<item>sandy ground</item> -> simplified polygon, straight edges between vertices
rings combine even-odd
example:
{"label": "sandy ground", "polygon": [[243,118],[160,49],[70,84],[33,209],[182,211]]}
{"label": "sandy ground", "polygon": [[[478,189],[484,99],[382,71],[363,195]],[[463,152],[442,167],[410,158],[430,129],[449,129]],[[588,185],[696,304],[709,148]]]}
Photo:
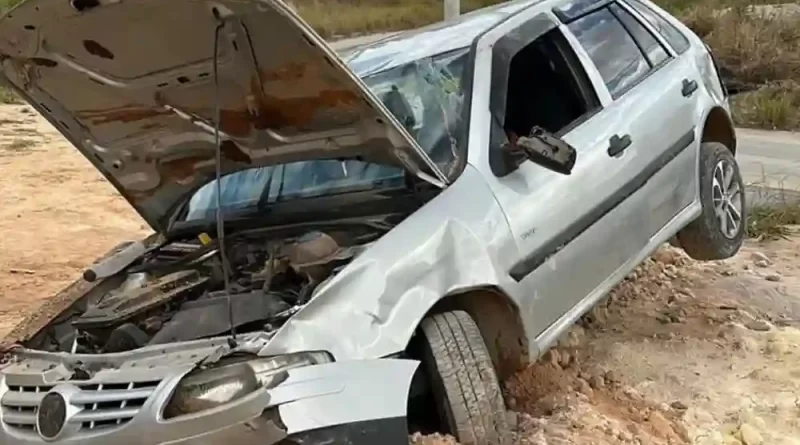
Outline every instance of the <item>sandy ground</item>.
{"label": "sandy ground", "polygon": [[[604,303],[587,315],[553,351],[505,384],[512,422],[517,430],[515,443],[597,445],[628,444],[767,445],[800,444],[800,310],[800,236],[767,243],[750,243],[735,259],[711,263],[695,263],[673,248],[663,248],[620,285]],[[0,108],[0,294],[0,338],[41,301],[78,277],[83,267],[121,241],[140,238],[150,230],[91,166],[42,119],[24,107],[4,106]],[[429,445],[455,443],[450,437],[413,437],[411,442]]]}
{"label": "sandy ground", "polygon": [[45,120],[28,107],[2,105],[0,109],[0,339],[29,311],[37,307],[40,300],[53,294],[77,278],[88,264],[124,240],[140,238],[148,233],[149,228],[93,167]]}

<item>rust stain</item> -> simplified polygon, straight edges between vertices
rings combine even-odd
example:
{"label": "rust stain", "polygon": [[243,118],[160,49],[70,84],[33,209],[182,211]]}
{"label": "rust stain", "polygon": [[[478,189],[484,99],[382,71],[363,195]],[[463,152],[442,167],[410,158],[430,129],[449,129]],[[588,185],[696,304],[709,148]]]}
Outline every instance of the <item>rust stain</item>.
{"label": "rust stain", "polygon": [[171,115],[172,111],[156,108],[139,106],[134,104],[128,104],[118,107],[100,110],[84,110],[75,112],[80,120],[86,120],[93,125],[100,125],[115,122],[130,123],[156,117]]}
{"label": "rust stain", "polygon": [[223,158],[228,159],[234,162],[239,163],[245,163],[249,164],[252,163],[252,159],[249,154],[245,152],[240,148],[238,144],[230,140],[225,140],[220,144],[221,154]]}
{"label": "rust stain", "polygon": [[[206,154],[195,154],[169,160],[159,162],[157,166],[158,172],[162,179],[182,183],[190,182],[198,173],[198,169],[197,165],[204,162],[212,162],[216,159],[213,151]],[[238,164],[251,164],[252,160],[249,154],[244,151],[233,141],[228,140],[221,142],[221,154],[224,161],[228,161]]]}
{"label": "rust stain", "polygon": [[341,109],[351,109],[357,107],[359,103],[359,95],[349,90],[326,90],[313,97],[301,97],[281,99],[272,96],[254,97],[253,111],[245,110],[222,110],[220,126],[228,134],[239,137],[246,136],[254,129],[258,130],[269,129],[278,130],[286,128],[301,128],[313,123],[316,115],[323,110],[336,108]]}
{"label": "rust stain", "polygon": [[161,124],[157,122],[150,122],[152,123],[147,123],[142,125],[140,128],[143,130],[149,130],[162,129],[168,127],[165,125]]}
{"label": "rust stain", "polygon": [[212,159],[214,155],[195,155],[166,161],[159,163],[159,172],[163,178],[174,180],[179,182],[184,181],[194,176],[196,172],[196,164]]}
{"label": "rust stain", "polygon": [[303,63],[294,62],[292,63],[288,63],[282,67],[272,71],[266,71],[262,73],[261,78],[263,82],[272,82],[283,81],[288,82],[300,80],[305,76],[306,72],[307,64]]}

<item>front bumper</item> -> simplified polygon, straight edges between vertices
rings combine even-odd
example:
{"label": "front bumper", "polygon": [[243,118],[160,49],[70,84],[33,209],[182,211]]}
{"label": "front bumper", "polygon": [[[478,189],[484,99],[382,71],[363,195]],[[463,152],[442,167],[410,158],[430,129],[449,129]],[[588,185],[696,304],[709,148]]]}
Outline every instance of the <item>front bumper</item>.
{"label": "front bumper", "polygon": [[[186,369],[163,378],[132,418],[98,427],[99,423],[87,423],[89,419],[99,419],[110,410],[98,409],[96,404],[84,416],[81,428],[65,432],[54,440],[45,441],[24,417],[5,406],[0,410],[0,445],[27,445],[51,443],[62,445],[167,445],[259,445],[300,443],[407,444],[406,410],[409,387],[419,362],[407,360],[377,359],[329,363],[290,370],[288,379],[274,388],[258,391],[225,406],[169,420],[161,419],[161,412]],[[11,391],[17,391],[17,381],[34,379],[29,374],[24,379],[4,373],[0,378],[0,400]],[[113,381],[113,372],[101,375],[104,381]],[[11,422],[27,421],[27,425]]]}

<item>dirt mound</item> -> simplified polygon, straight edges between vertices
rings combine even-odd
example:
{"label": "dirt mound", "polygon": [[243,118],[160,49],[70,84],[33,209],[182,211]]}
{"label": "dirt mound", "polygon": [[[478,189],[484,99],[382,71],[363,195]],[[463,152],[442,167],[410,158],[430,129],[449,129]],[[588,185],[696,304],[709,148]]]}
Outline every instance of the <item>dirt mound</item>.
{"label": "dirt mound", "polygon": [[[794,327],[800,317],[800,252],[795,238],[762,244],[749,244],[734,260],[704,263],[693,262],[678,249],[667,247],[659,250],[612,291],[607,299],[585,316],[560,343],[540,360],[505,382],[506,396],[516,430],[516,443],[542,445],[690,444],[705,445],[765,445],[800,444],[800,374],[797,367],[800,350],[800,331]],[[453,444],[452,438],[416,436],[412,443]]]}

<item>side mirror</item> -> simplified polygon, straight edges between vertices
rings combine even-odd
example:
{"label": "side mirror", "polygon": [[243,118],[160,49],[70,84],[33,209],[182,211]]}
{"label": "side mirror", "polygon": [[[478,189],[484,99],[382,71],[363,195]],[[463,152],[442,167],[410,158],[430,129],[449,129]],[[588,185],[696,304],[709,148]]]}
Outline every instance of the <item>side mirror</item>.
{"label": "side mirror", "polygon": [[534,127],[529,136],[519,137],[515,144],[507,143],[501,147],[505,175],[516,170],[523,161],[529,160],[551,170],[562,174],[569,175],[574,167],[577,157],[577,152],[575,148],[539,127]]}

